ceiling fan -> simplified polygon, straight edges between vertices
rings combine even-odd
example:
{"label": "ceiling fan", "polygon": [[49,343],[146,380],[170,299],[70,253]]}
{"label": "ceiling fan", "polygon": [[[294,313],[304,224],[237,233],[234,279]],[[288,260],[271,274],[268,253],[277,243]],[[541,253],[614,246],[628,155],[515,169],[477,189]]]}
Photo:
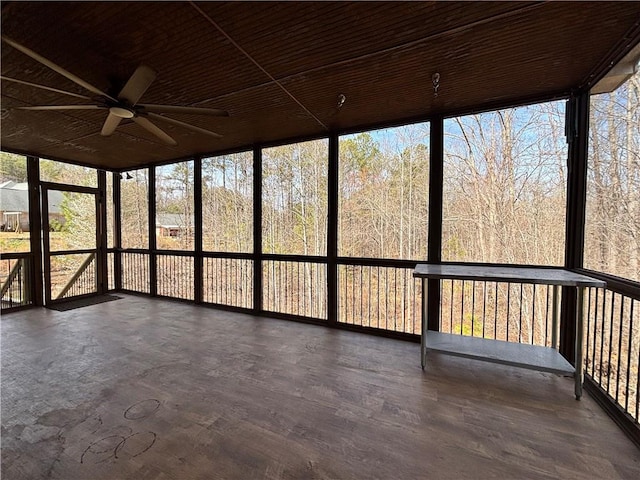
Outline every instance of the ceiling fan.
{"label": "ceiling fan", "polygon": [[24,110],[108,110],[108,115],[99,134],[103,136],[111,136],[123,119],[130,119],[154,135],[168,145],[178,145],[175,140],[149,119],[153,119],[175,125],[217,138],[222,138],[219,134],[160,114],[167,113],[205,115],[209,116],[224,117],[228,116],[227,112],[219,109],[195,107],[137,103],[156,78],[157,74],[154,70],[147,66],[141,65],[137,68],[120,91],[116,97],[104,92],[58,65],[35,52],[9,38],[2,34],[2,41],[96,95],[92,98],[87,96],[0,75],[0,79],[30,86],[94,102],[90,104],[48,105],[15,107]]}

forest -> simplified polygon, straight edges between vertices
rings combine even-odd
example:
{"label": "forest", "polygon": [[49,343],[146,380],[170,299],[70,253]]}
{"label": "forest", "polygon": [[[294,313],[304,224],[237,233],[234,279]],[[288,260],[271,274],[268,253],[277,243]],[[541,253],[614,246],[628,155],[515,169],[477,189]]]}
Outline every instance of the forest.
{"label": "forest", "polygon": [[[443,260],[548,265],[564,264],[564,231],[567,173],[567,145],[564,133],[564,102],[553,102],[445,120]],[[339,167],[339,256],[418,260],[426,258],[429,178],[429,124],[425,123],[340,137]],[[640,281],[638,263],[640,220],[638,197],[640,189],[638,75],[614,93],[592,97],[591,115],[585,267]],[[328,148],[326,139],[265,149],[263,153],[262,184],[262,218],[263,252],[277,254],[326,255]],[[253,165],[250,152],[204,159],[203,164],[203,195],[204,249],[213,252],[252,252]],[[193,161],[156,169],[156,211],[177,213],[185,217],[185,229],[190,228],[186,219],[193,215]],[[146,170],[131,173],[134,179],[123,181],[123,240],[125,248],[146,246]],[[166,248],[192,249],[188,234],[166,244]]]}
{"label": "forest", "polygon": [[[564,262],[568,148],[565,133],[565,101],[557,101],[445,119],[442,260],[449,261],[562,266]],[[341,136],[339,141],[337,245],[338,261],[338,322],[419,334],[421,298],[417,282],[411,276],[412,262],[426,260],[429,210],[429,122]],[[322,139],[262,149],[261,175],[261,252],[270,256],[261,263],[264,311],[327,319],[329,183],[328,140]],[[614,92],[591,97],[584,267],[640,283],[640,74],[636,75]],[[248,255],[254,252],[254,191],[256,177],[251,151],[201,159],[202,198],[203,300],[209,303],[252,309],[255,266]],[[550,343],[549,322],[554,303],[549,289],[522,286],[518,291],[504,285],[446,281],[442,282],[440,329],[462,334],[545,345]],[[154,168],[158,294],[193,300],[195,228],[194,160]],[[592,292],[587,303],[593,323],[589,325],[587,360],[593,361],[593,373],[608,380],[637,371],[637,367],[619,369],[620,361],[629,365],[640,348],[640,306],[622,296]],[[121,208],[123,288],[149,293],[149,168],[121,174]],[[95,209],[85,196],[65,194],[62,210],[66,221],[51,232],[59,250],[76,248],[95,231]],[[96,171],[41,159],[41,180],[97,186]],[[2,152],[0,182],[26,180],[25,157]],[[0,232],[0,246],[4,252],[28,251],[28,233]],[[113,205],[107,201],[109,248],[113,247]],[[69,270],[71,259],[60,259],[57,268]],[[109,198],[113,181],[108,174]]]}
{"label": "forest", "polygon": [[[442,260],[542,265],[562,265],[564,261],[565,212],[567,180],[567,144],[564,132],[564,102],[559,101],[445,119]],[[349,258],[421,260],[426,259],[429,186],[429,123],[421,123],[339,137],[338,256]],[[639,101],[640,75],[636,74],[615,92],[591,97],[585,256],[585,267],[638,281],[640,242],[640,114]],[[262,157],[262,253],[322,256],[327,254],[328,179],[328,141],[324,139],[264,149]],[[253,204],[254,170],[251,151],[237,154],[205,158],[202,163],[203,250],[210,252],[252,253],[253,249]],[[157,249],[191,251],[194,247],[194,161],[189,161],[155,168]],[[148,170],[129,171],[122,179],[122,248],[148,248]],[[82,196],[65,195],[66,228],[59,228],[60,249],[71,248],[95,226],[94,211]],[[96,173],[90,169],[44,160],[40,164],[41,180],[96,186]],[[24,157],[3,153],[0,181],[26,181]],[[28,233],[19,236],[14,233],[2,237],[2,251],[28,251]],[[172,235],[165,235],[161,227],[166,218],[176,224]],[[353,268],[343,267],[345,280]],[[108,228],[110,248],[112,244],[112,228]]]}

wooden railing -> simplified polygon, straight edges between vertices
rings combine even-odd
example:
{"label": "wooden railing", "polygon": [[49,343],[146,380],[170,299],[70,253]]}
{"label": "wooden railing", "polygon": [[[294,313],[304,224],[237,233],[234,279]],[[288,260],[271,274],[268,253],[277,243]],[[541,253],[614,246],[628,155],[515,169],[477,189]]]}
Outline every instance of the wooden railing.
{"label": "wooden railing", "polygon": [[32,303],[31,295],[32,291],[32,286],[30,278],[30,254],[14,254],[10,255],[4,255],[0,262],[0,274],[3,278],[0,288],[1,309],[4,311],[14,308],[26,306]]}
{"label": "wooden railing", "polygon": [[640,283],[588,270],[589,275],[600,278],[608,283],[606,289],[590,289],[587,299],[587,321],[585,327],[585,385],[599,402],[636,443],[640,446]]}
{"label": "wooden railing", "polygon": [[58,299],[67,298],[73,296],[86,294],[95,292],[96,277],[95,272],[95,265],[96,253],[90,253],[77,270],[61,290],[55,298]]}

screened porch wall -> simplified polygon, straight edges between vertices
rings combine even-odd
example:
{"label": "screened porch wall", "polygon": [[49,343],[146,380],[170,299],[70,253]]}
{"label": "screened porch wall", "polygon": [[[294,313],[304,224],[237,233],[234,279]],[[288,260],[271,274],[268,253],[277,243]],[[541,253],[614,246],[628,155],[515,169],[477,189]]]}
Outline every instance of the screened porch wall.
{"label": "screened porch wall", "polygon": [[[556,265],[572,266],[562,252],[571,248],[565,235],[541,230],[542,224],[557,219],[561,230],[576,220],[571,208],[558,212],[567,191],[572,192],[571,171],[557,170],[567,177],[561,188],[546,181],[564,153],[556,138],[543,152],[553,163],[530,165],[533,157],[525,156],[528,165],[507,167],[511,177],[496,178],[501,164],[468,139],[483,134],[463,119],[435,119],[426,124],[407,125],[390,135],[390,129],[323,138],[301,143],[263,148],[216,157],[198,157],[188,161],[112,174],[113,247],[108,250],[109,289],[173,298],[243,312],[294,319],[418,341],[422,322],[421,291],[411,273],[417,262],[442,261]],[[507,285],[456,280],[438,283],[435,304],[429,305],[429,327],[452,333],[547,346],[550,337],[549,320],[553,305],[550,289],[523,284]],[[625,286],[590,292],[587,378],[637,428],[638,409],[637,308],[640,283],[618,278]],[[496,226],[471,208],[482,205],[483,184],[520,200],[534,201],[550,191],[549,211],[512,211],[511,219],[534,218],[519,229],[507,224],[492,240],[482,231]],[[512,161],[518,157],[514,138],[521,134],[529,146],[536,143],[526,133],[536,121],[562,117],[556,105],[543,104],[543,113],[511,113],[510,132],[502,131],[500,149]],[[548,241],[556,250],[533,261],[523,246],[508,251],[500,241],[530,231],[539,246]],[[454,200],[467,191],[479,199],[466,212],[453,209]],[[456,193],[454,180],[465,168],[475,182],[472,190],[463,182]],[[466,140],[468,158],[444,140],[456,136]],[[533,171],[546,189],[526,188],[517,178],[530,179]],[[474,240],[493,254],[489,258],[470,255]],[[463,234],[455,222],[471,224],[478,238]],[[564,291],[557,308],[571,310],[571,299]],[[496,118],[504,124],[505,112],[488,112]],[[161,220],[174,219],[164,231]]]}

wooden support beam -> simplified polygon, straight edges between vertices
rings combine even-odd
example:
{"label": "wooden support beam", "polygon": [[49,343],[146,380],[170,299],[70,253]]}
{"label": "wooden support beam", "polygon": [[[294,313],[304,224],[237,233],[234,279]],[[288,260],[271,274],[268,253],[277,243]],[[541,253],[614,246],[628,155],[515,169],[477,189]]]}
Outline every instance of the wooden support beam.
{"label": "wooden support beam", "polygon": [[106,171],[102,170],[98,170],[97,174],[98,178],[98,190],[96,210],[96,235],[97,257],[96,261],[97,289],[98,293],[105,294],[108,290],[108,278],[107,243],[107,188]]}
{"label": "wooden support beam", "polygon": [[[568,146],[568,173],[565,238],[565,267],[569,269],[582,268],[584,258],[585,216],[588,150],[589,120],[590,97],[588,91],[582,91],[571,97],[567,103],[566,122],[566,130]],[[562,296],[560,338],[560,353],[572,363],[575,356],[575,325],[576,319],[577,297],[575,289],[563,287]]]}
{"label": "wooden support beam", "polygon": [[327,236],[327,304],[328,310],[327,315],[328,323],[334,325],[338,322],[338,267],[337,263],[338,253],[338,199],[339,191],[338,187],[339,165],[339,137],[336,133],[332,133],[329,137],[328,164],[328,213]]}
{"label": "wooden support beam", "polygon": [[150,166],[148,172],[148,217],[149,255],[149,284],[150,295],[157,296],[157,254],[156,231],[155,225],[156,223],[156,180],[156,166]]}
{"label": "wooden support beam", "polygon": [[253,309],[256,314],[263,312],[263,298],[262,291],[263,287],[262,270],[262,170],[262,148],[256,145],[253,149],[253,172],[254,176],[253,181],[253,258],[254,262],[253,301]]}
{"label": "wooden support beam", "polygon": [[[442,255],[442,235],[443,181],[443,148],[444,122],[442,116],[437,116],[430,121],[430,148],[429,171],[429,196],[428,219],[428,263],[441,263]],[[427,309],[429,330],[439,330],[440,302],[440,280],[434,279],[428,279],[428,299]]]}
{"label": "wooden support beam", "polygon": [[31,256],[30,269],[30,276],[32,283],[31,298],[34,305],[39,306],[43,305],[43,287],[42,248],[42,235],[43,225],[41,213],[41,208],[39,184],[39,159],[31,156],[27,156],[27,168],[28,190],[29,209],[30,243]]}
{"label": "wooden support beam", "polygon": [[194,159],[194,273],[193,277],[194,301],[197,305],[203,302],[203,258],[202,254],[203,248],[203,220],[202,197],[202,158],[198,157]]}
{"label": "wooden support beam", "polygon": [[113,172],[112,177],[113,193],[113,222],[112,226],[113,230],[114,248],[114,284],[115,290],[122,290],[122,252],[121,254],[122,244],[121,191],[121,184],[122,174]]}

